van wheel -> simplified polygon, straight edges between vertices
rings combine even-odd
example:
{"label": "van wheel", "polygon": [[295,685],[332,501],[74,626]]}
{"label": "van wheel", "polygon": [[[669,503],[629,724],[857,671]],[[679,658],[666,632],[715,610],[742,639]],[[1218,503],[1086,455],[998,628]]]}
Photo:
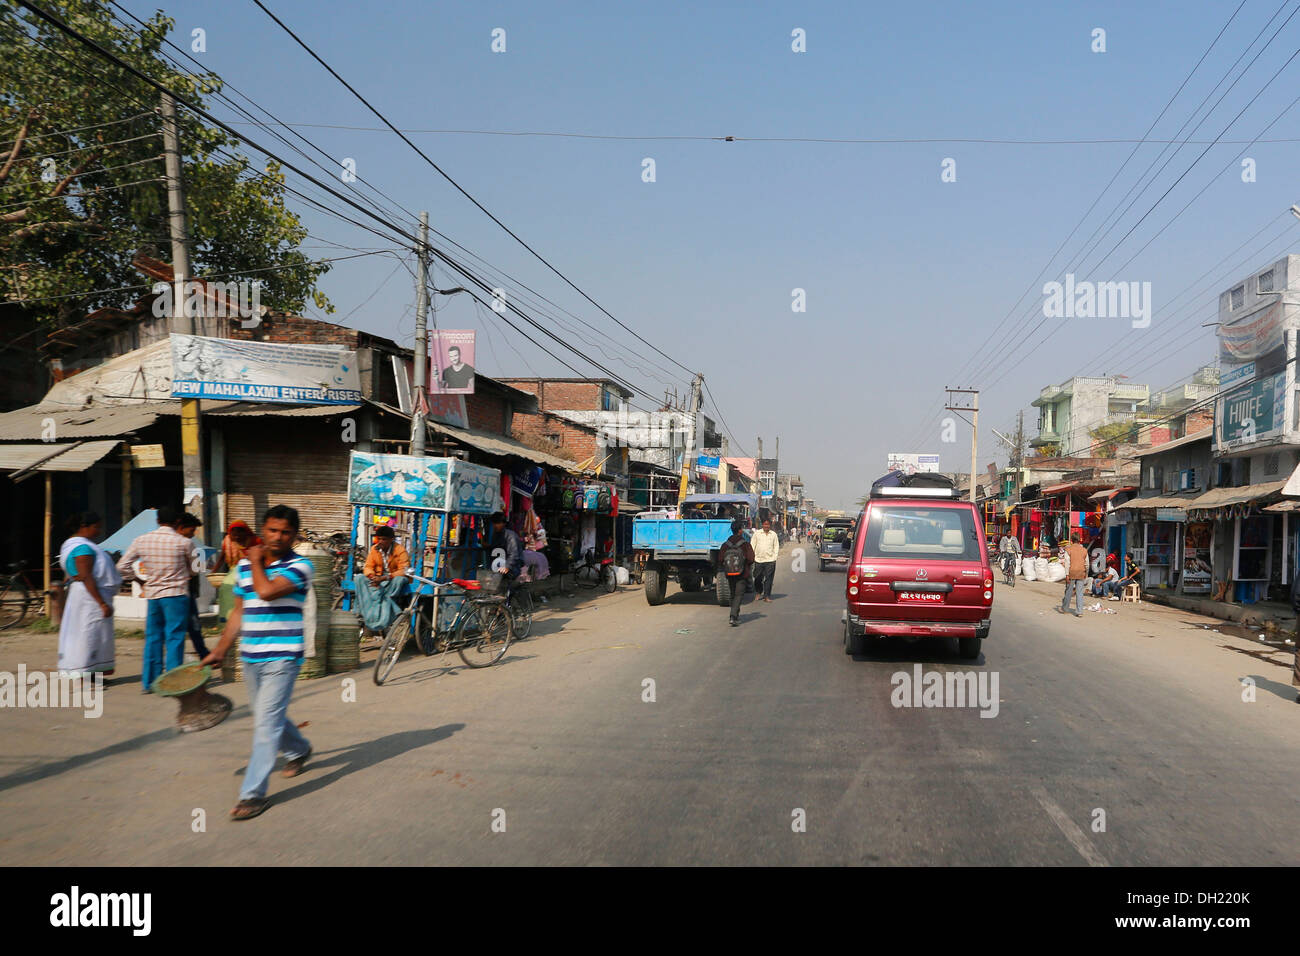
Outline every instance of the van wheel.
{"label": "van wheel", "polygon": [[826,568],[826,562],[819,559],[819,572],[824,572]]}
{"label": "van wheel", "polygon": [[663,603],[665,596],[666,581],[663,569],[658,564],[647,564],[644,571],[644,589],[647,602],[649,606],[656,606]]}
{"label": "van wheel", "polygon": [[980,638],[958,638],[960,658],[968,660],[976,660],[980,655],[982,642]]}
{"label": "van wheel", "polygon": [[861,635],[855,634],[846,619],[844,622],[844,647],[846,655],[855,656],[863,656],[866,652],[866,639],[865,634]]}
{"label": "van wheel", "polygon": [[715,589],[718,606],[729,607],[731,602],[731,584],[730,580],[726,574],[719,573],[715,575]]}

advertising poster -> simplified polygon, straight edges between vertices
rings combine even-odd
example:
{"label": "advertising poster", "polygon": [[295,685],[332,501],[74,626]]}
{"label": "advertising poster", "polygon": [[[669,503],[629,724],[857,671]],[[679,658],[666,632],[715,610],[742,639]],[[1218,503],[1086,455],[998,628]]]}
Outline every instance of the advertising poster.
{"label": "advertising poster", "polygon": [[173,371],[171,397],[296,404],[358,404],[362,399],[355,352],[321,346],[282,344],[211,338],[173,333],[170,337]]}
{"label": "advertising poster", "polygon": [[432,366],[429,388],[430,394],[459,395],[474,394],[475,330],[435,330],[430,333],[430,343]]}
{"label": "advertising poster", "polygon": [[1212,524],[1208,522],[1191,522],[1186,525],[1185,533],[1182,584],[1183,593],[1210,593],[1212,584],[1211,555],[1211,538]]}
{"label": "advertising poster", "polygon": [[902,471],[909,476],[918,472],[939,472],[939,456],[934,454],[889,453],[887,458],[888,464],[888,471]]}
{"label": "advertising poster", "polygon": [[1216,406],[1215,429],[1215,444],[1218,449],[1252,444],[1279,435],[1284,420],[1285,374],[1280,373],[1249,383],[1217,400]]}
{"label": "advertising poster", "polygon": [[471,514],[489,514],[500,509],[500,474],[497,470],[449,458],[434,458],[364,453],[353,451],[350,459],[349,498],[350,503],[397,509],[443,511]]}

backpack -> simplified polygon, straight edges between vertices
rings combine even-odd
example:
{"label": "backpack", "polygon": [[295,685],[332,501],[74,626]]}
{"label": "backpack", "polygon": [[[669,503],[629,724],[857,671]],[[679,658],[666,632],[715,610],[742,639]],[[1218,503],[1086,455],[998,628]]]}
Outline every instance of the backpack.
{"label": "backpack", "polygon": [[724,572],[729,576],[734,576],[743,574],[745,566],[745,557],[742,545],[733,543],[730,539],[722,546],[721,561]]}

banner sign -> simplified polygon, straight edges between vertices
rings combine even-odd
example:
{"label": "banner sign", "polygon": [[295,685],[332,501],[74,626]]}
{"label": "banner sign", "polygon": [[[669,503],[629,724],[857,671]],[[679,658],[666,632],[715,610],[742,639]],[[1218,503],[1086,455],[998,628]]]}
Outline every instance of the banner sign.
{"label": "banner sign", "polygon": [[939,456],[934,454],[888,453],[888,471],[901,471],[909,475],[919,472],[939,472]]}
{"label": "banner sign", "polygon": [[1220,449],[1248,445],[1272,438],[1279,434],[1284,420],[1285,374],[1279,373],[1251,383],[1220,398],[1216,403],[1215,428],[1215,446]]}
{"label": "banner sign", "polygon": [[713,477],[717,476],[720,464],[720,458],[716,456],[698,456],[697,461],[697,471],[702,475]]}
{"label": "banner sign", "polygon": [[468,463],[454,458],[438,458],[364,453],[353,451],[350,458],[349,501],[354,504],[411,510],[443,511],[467,514],[490,514],[500,509],[500,472],[496,469]]}
{"label": "banner sign", "polygon": [[432,364],[432,374],[429,380],[429,392],[433,394],[474,394],[475,330],[434,330],[429,333]]}
{"label": "banner sign", "polygon": [[1256,373],[1256,364],[1252,361],[1239,366],[1222,368],[1220,372],[1219,385],[1221,389],[1238,382],[1254,378]]}
{"label": "banner sign", "polygon": [[1179,508],[1156,508],[1156,521],[1181,522],[1185,520],[1186,514],[1184,510]]}
{"label": "banner sign", "polygon": [[533,497],[543,476],[543,469],[539,466],[526,466],[513,473],[512,478],[513,491],[529,498]]}
{"label": "banner sign", "polygon": [[1195,522],[1186,524],[1181,584],[1184,593],[1210,593],[1212,584],[1211,545],[1212,524],[1207,522]]}
{"label": "banner sign", "polygon": [[1232,324],[1219,326],[1220,358],[1221,363],[1228,364],[1247,362],[1258,358],[1283,345],[1283,303],[1275,302],[1271,306]]}
{"label": "banner sign", "polygon": [[280,344],[202,337],[174,333],[170,336],[173,370],[171,397],[296,404],[359,404],[362,398],[355,351],[311,345]]}

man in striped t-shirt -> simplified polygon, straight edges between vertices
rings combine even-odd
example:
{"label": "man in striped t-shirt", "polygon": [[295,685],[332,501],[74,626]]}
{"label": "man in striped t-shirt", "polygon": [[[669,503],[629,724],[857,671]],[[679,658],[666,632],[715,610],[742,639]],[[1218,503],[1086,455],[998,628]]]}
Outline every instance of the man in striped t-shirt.
{"label": "man in striped t-shirt", "polygon": [[269,778],[279,752],[283,751],[289,759],[282,774],[289,778],[301,773],[312,748],[286,712],[304,654],[304,604],[311,598],[312,564],[291,549],[300,529],[298,511],[283,504],[269,508],[262,520],[262,546],[251,546],[237,566],[235,602],[218,646],[203,662],[220,665],[236,635],[240,636],[240,653],[254,721],[253,746],[237,805],[230,814],[233,820],[245,820],[260,815],[269,805],[266,795]]}

